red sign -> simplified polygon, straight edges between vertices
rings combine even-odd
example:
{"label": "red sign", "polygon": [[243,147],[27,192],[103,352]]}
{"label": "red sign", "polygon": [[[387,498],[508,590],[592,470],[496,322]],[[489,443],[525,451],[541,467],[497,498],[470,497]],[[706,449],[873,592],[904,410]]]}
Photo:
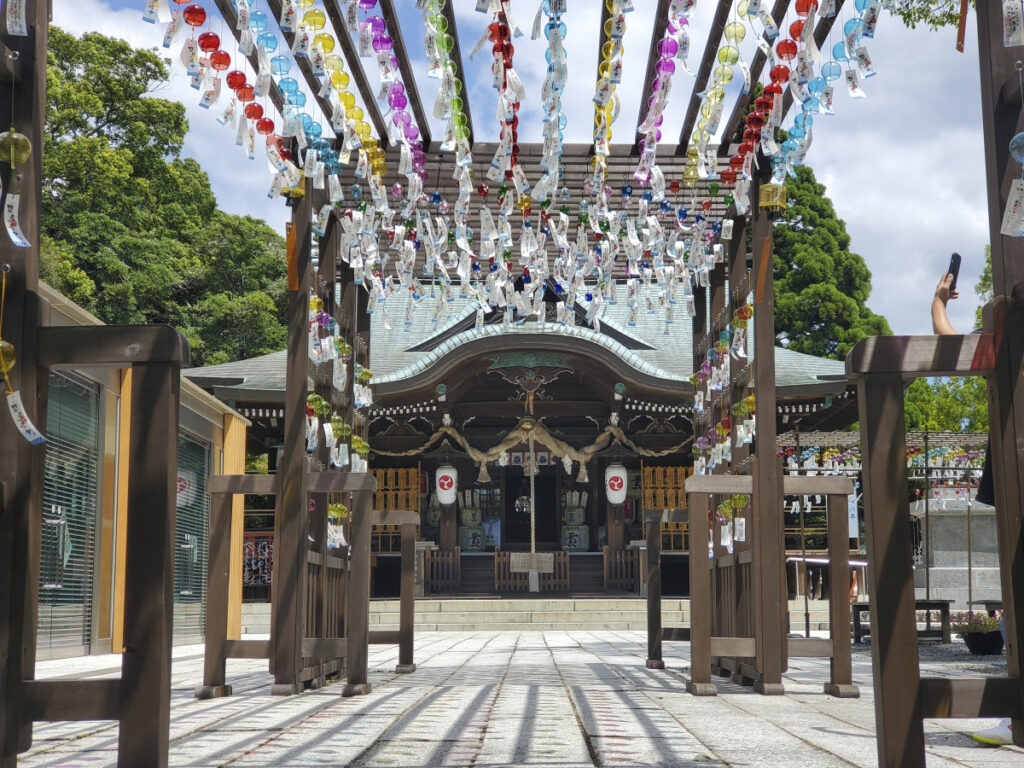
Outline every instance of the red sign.
{"label": "red sign", "polygon": [[438,478],[438,487],[442,490],[446,491],[452,489],[454,483],[453,478],[449,475],[443,475]]}
{"label": "red sign", "polygon": [[615,491],[620,491],[623,487],[624,482],[622,478],[618,476],[612,476],[608,481],[608,485],[610,490]]}

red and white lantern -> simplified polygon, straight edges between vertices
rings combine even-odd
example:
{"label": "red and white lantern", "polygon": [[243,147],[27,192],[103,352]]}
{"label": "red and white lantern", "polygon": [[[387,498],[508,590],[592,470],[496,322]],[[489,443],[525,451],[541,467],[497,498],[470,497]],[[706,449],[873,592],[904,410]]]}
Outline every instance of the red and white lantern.
{"label": "red and white lantern", "polygon": [[605,489],[608,502],[614,505],[620,505],[626,500],[628,488],[627,475],[627,469],[620,463],[613,463],[606,468],[605,477]]}
{"label": "red and white lantern", "polygon": [[458,476],[457,471],[452,465],[443,465],[437,468],[435,479],[435,490],[438,501],[442,506],[450,506],[455,504],[458,490]]}

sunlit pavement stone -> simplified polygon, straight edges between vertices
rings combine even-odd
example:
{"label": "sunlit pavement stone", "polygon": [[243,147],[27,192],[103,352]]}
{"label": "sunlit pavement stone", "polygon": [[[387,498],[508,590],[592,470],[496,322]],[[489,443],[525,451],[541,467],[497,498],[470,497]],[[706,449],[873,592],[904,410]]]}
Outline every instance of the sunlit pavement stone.
{"label": "sunlit pavement stone", "polygon": [[[654,766],[694,768],[792,766],[839,768],[877,766],[870,657],[862,648],[854,654],[854,682],[861,687],[861,699],[836,700],[820,692],[829,670],[826,659],[794,659],[784,679],[786,695],[766,698],[719,678],[717,697],[693,698],[683,690],[689,665],[688,643],[665,644],[666,671],[645,669],[646,637],[638,631],[550,631],[542,632],[422,632],[416,636],[416,673],[396,676],[397,647],[370,646],[371,695],[343,699],[340,684],[286,698],[270,697],[266,661],[231,660],[227,666],[233,697],[199,701],[191,693],[202,677],[202,646],[187,646],[174,649],[170,765],[180,768],[352,766],[382,768],[431,768],[445,766],[560,768]],[[43,768],[96,768],[116,765],[117,725],[101,722],[37,723],[32,749],[18,760],[20,766]],[[992,722],[979,720],[931,721],[925,723],[929,767],[990,768],[1024,765],[1024,751],[1011,747],[987,748],[974,744],[968,733]],[[117,656],[94,656],[38,664],[39,679],[112,677],[120,672]],[[922,675],[1005,674],[1005,663],[947,664],[945,651],[922,649]]]}

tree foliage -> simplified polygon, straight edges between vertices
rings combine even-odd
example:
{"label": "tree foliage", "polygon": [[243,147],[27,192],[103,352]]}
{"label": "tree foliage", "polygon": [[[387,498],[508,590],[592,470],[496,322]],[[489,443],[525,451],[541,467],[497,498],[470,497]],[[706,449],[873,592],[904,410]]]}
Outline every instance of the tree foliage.
{"label": "tree foliage", "polygon": [[871,275],[862,257],[849,251],[850,239],[843,221],[839,219],[823,185],[817,182],[810,167],[796,167],[796,178],[791,177],[786,181],[788,206],[774,229],[774,266],[776,305],[776,327],[780,344],[796,351],[821,357],[843,359],[853,344],[867,336],[892,334],[887,321],[867,308],[865,303],[871,291]]}
{"label": "tree foliage", "polygon": [[[894,14],[909,28],[916,28],[919,23],[933,29],[937,29],[942,27],[956,25],[959,20],[961,3],[957,0],[901,0],[895,4]],[[971,0],[970,6],[975,6],[975,0]]]}
{"label": "tree foliage", "polygon": [[44,279],[108,323],[168,322],[178,327],[191,341],[194,365],[271,352],[284,346],[285,268],[283,239],[260,220],[219,211],[207,176],[195,160],[180,156],[188,126],[183,105],[153,95],[168,82],[167,63],[151,50],[136,50],[127,43],[92,32],[77,38],[51,26],[49,38],[43,192],[41,269]]}

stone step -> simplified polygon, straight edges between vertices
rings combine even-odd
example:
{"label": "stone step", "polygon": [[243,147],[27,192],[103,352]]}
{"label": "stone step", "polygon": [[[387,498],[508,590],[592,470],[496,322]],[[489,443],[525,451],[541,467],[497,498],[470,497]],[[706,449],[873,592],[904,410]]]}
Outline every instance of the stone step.
{"label": "stone step", "polygon": [[[415,619],[417,628],[423,631],[510,631],[574,629],[646,630],[646,600],[637,598],[548,599],[544,598],[462,599],[421,599],[416,601]],[[399,600],[373,600],[370,607],[370,624],[375,629],[397,629],[399,620]],[[269,632],[270,608],[269,604],[243,604],[243,634],[264,634]],[[690,618],[689,599],[670,598],[662,600],[662,616],[664,626],[687,626]],[[808,604],[811,629],[827,629],[829,601],[813,600]],[[803,630],[805,621],[803,599],[788,601],[791,631]]]}

